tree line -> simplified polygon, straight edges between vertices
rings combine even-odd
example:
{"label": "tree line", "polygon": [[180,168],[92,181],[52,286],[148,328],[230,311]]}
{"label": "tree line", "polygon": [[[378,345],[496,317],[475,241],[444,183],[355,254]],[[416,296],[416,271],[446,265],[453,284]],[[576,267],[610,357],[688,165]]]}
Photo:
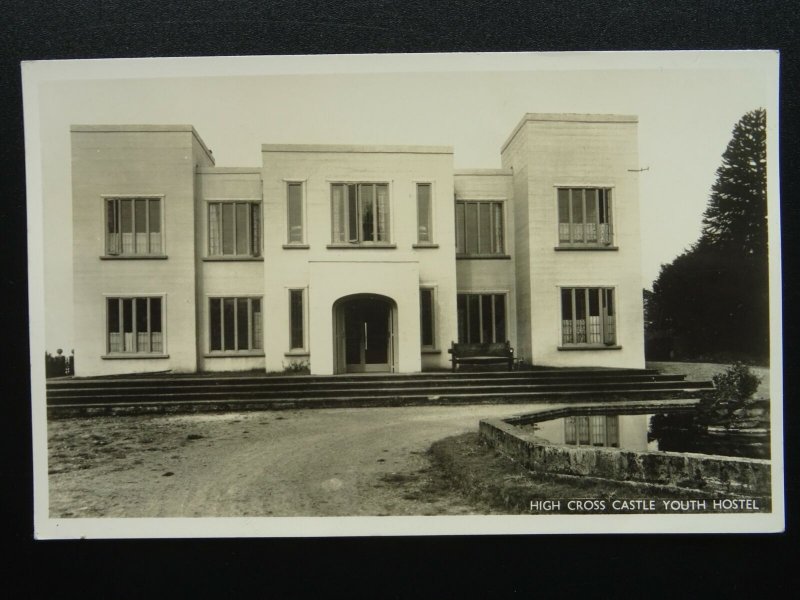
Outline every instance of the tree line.
{"label": "tree line", "polygon": [[765,363],[769,356],[768,237],[767,224],[766,155],[766,112],[762,108],[747,113],[735,125],[731,139],[724,153],[703,217],[701,235],[693,245],[670,263],[662,266],[651,292],[645,289],[645,315],[647,356],[653,360],[672,358],[722,360],[742,360]]}

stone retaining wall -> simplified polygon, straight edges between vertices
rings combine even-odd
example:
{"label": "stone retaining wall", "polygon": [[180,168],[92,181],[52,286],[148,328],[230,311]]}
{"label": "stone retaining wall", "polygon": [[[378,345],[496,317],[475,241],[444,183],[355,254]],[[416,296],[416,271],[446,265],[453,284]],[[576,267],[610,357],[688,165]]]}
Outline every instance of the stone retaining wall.
{"label": "stone retaining wall", "polygon": [[521,464],[530,471],[577,476],[589,476],[615,480],[673,486],[710,492],[752,495],[769,495],[771,491],[771,464],[769,460],[670,452],[641,452],[612,448],[601,448],[543,443],[530,439],[516,427],[500,419],[480,420],[479,432],[483,440]]}

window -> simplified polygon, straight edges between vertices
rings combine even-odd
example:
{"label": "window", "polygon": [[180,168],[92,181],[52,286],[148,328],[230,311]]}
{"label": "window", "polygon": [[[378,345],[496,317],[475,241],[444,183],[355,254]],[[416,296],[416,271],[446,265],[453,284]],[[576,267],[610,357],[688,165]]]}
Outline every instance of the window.
{"label": "window", "polygon": [[436,345],[435,342],[435,313],[434,292],[434,288],[420,288],[420,315],[421,337],[421,345],[423,349],[434,349]]}
{"label": "window", "polygon": [[209,346],[211,352],[238,352],[253,351],[262,349],[262,320],[261,299],[250,297],[209,298],[209,322],[210,342]]}
{"label": "window", "polygon": [[611,190],[606,188],[558,188],[559,246],[612,246],[611,198]]}
{"label": "window", "polygon": [[303,184],[291,182],[287,184],[287,244],[304,244],[303,214]]}
{"label": "window", "polygon": [[256,257],[260,255],[260,207],[258,203],[225,201],[226,202],[209,202],[208,207],[209,213],[209,256],[251,256]]}
{"label": "window", "polygon": [[615,415],[594,415],[592,416],[573,416],[564,418],[565,432],[565,444],[576,445],[586,445],[610,447],[619,447],[619,417]]}
{"label": "window", "polygon": [[389,207],[388,184],[332,184],[332,244],[389,244]]}
{"label": "window", "polygon": [[125,298],[106,298],[107,320],[107,353],[145,353],[162,354],[164,350],[163,335],[162,297],[129,297]]}
{"label": "window", "polygon": [[506,342],[506,311],[505,294],[458,294],[457,299],[458,334],[459,342],[465,343],[494,342]]}
{"label": "window", "polygon": [[417,191],[418,243],[421,244],[433,244],[432,216],[432,187],[430,183],[418,183],[416,187]]}
{"label": "window", "polygon": [[479,256],[504,255],[504,238],[503,205],[502,201],[456,201],[456,245],[457,254],[464,255]]}
{"label": "window", "polygon": [[159,255],[163,254],[161,218],[161,198],[107,198],[105,202],[106,218],[106,254],[110,256],[130,256]]}
{"label": "window", "polygon": [[614,345],[616,340],[615,333],[615,319],[614,290],[610,288],[561,288],[562,334],[562,345]]}
{"label": "window", "polygon": [[303,349],[305,347],[304,338],[304,293],[302,289],[289,291],[290,297],[290,349],[295,350]]}

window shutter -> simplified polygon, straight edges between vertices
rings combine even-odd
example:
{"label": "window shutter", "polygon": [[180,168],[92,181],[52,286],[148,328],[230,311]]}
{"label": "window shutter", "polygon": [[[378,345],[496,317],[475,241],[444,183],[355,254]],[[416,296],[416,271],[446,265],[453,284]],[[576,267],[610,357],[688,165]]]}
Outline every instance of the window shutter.
{"label": "window shutter", "polygon": [[496,254],[502,254],[504,249],[503,230],[503,206],[501,202],[492,203],[493,213],[493,223],[494,231],[492,252]]}
{"label": "window shutter", "polygon": [[478,247],[478,205],[474,202],[465,203],[466,211],[466,252],[469,254],[478,254]]}
{"label": "window shutter", "polygon": [[220,210],[220,205],[216,203],[209,204],[209,255],[217,255],[221,254],[221,245]]}
{"label": "window shutter", "polygon": [[148,251],[147,217],[147,199],[134,199],[134,219],[135,241],[135,254],[146,254]]}
{"label": "window shutter", "polygon": [[120,240],[119,228],[118,201],[114,200],[106,200],[107,222],[107,252],[110,256],[119,254],[121,245]]}
{"label": "window shutter", "polygon": [[465,236],[465,203],[461,202],[456,202],[456,252],[463,255],[466,251]]}
{"label": "window shutter", "polygon": [[346,216],[344,196],[344,185],[332,185],[332,241],[335,243],[343,243],[346,241],[345,230]]}
{"label": "window shutter", "polygon": [[120,213],[120,227],[122,238],[122,243],[121,252],[125,254],[134,254],[133,223],[133,201],[129,199],[123,199],[118,201],[118,205]]}
{"label": "window shutter", "polygon": [[160,199],[154,198],[148,201],[148,226],[150,239],[149,242],[149,251],[153,254],[161,254],[163,251],[161,240],[161,204]]}
{"label": "window shutter", "polygon": [[377,235],[374,240],[384,242],[389,241],[389,217],[388,194],[388,186],[384,185],[377,185],[377,227]]}
{"label": "window shutter", "polygon": [[346,186],[347,192],[347,204],[346,213],[348,218],[347,225],[348,229],[347,236],[347,240],[352,243],[358,243],[360,236],[360,218],[359,203],[357,195],[358,186],[351,184]]}
{"label": "window shutter", "polygon": [[604,343],[608,345],[613,345],[616,341],[615,324],[613,290],[612,288],[603,290],[604,304],[603,310],[604,320]]}
{"label": "window shutter", "polygon": [[261,221],[260,214],[260,205],[256,203],[251,203],[251,210],[250,220],[251,226],[251,252],[254,257],[260,256],[260,248],[261,244],[260,235],[260,225]]}

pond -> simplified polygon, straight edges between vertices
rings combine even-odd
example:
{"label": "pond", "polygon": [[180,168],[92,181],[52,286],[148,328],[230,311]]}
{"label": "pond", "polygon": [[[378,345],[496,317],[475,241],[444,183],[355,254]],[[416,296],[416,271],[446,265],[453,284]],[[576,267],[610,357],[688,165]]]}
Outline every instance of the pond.
{"label": "pond", "polygon": [[566,416],[539,420],[532,416],[522,419],[515,424],[538,440],[554,444],[601,447],[611,447],[640,452],[666,451],[696,453],[751,458],[770,459],[769,433],[745,432],[729,432],[722,430],[707,431],[695,424],[692,412],[658,413],[643,413],[635,414],[610,410],[599,413],[595,407],[589,415],[577,410]]}

